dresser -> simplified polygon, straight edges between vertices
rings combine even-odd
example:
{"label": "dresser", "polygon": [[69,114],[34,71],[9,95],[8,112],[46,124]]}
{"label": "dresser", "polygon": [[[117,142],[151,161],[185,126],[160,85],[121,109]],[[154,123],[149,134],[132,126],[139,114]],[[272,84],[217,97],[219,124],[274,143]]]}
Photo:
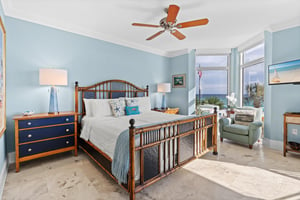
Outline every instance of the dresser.
{"label": "dresser", "polygon": [[154,111],[166,113],[171,114],[178,114],[179,112],[179,108],[169,108],[163,109],[153,108],[155,109],[151,109]]}
{"label": "dresser", "polygon": [[20,163],[26,161],[59,153],[73,150],[76,157],[77,155],[77,128],[76,124],[77,120],[77,116],[75,112],[61,112],[58,114],[49,114],[47,113],[35,114],[28,116],[16,116],[13,118],[15,122],[15,140],[16,162],[16,172],[18,172],[20,167]]}
{"label": "dresser", "polygon": [[300,153],[300,150],[296,150],[291,148],[291,147],[287,145],[288,141],[288,124],[291,124],[300,125],[300,115],[299,111],[298,113],[287,112],[285,113],[284,114],[284,124],[283,141],[283,156],[286,156],[286,153],[289,152]]}

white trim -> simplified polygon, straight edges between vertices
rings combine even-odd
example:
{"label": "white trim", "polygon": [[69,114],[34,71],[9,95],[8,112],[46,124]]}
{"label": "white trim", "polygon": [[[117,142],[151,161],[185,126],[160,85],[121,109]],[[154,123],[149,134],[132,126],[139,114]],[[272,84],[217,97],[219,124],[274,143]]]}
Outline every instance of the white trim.
{"label": "white trim", "polygon": [[175,57],[187,54],[189,54],[190,50],[191,49],[180,49],[182,50],[170,51],[166,52],[165,56],[168,57]]}
{"label": "white trim", "polygon": [[238,46],[238,52],[240,52],[255,46],[263,42],[264,40],[264,32],[262,32],[258,34],[249,39]]}
{"label": "white trim", "polygon": [[8,164],[11,165],[9,164],[14,164],[15,162],[15,152],[12,152],[8,153]]}
{"label": "white trim", "polygon": [[2,169],[0,175],[0,200],[1,200],[3,195],[4,189],[5,184],[8,172],[8,170],[7,159],[6,159],[3,164]]}
{"label": "white trim", "polygon": [[98,32],[91,31],[83,28],[81,27],[66,25],[59,22],[55,24],[52,24],[54,23],[46,20],[47,19],[41,20],[36,20],[35,21],[33,16],[27,14],[27,16],[18,14],[18,11],[15,11],[5,4],[4,3],[5,11],[7,12],[5,12],[7,16],[28,22],[41,25],[59,30],[60,30],[80,35],[80,36],[84,36],[99,40],[100,40],[127,47],[151,53],[162,56],[167,56],[167,52],[159,49],[150,47],[143,45],[141,45],[137,43],[126,41],[117,37],[116,37]]}
{"label": "white trim", "polygon": [[281,141],[273,140],[266,138],[264,138],[263,141],[263,145],[264,145],[270,148],[284,152],[283,151],[283,142]]}
{"label": "white trim", "polygon": [[229,48],[225,48],[227,49],[196,49],[196,50],[195,54],[198,55],[227,55],[231,53],[231,49]]}
{"label": "white trim", "polygon": [[243,69],[251,66],[256,65],[260,63],[263,63],[264,61],[264,57],[260,58],[259,58],[255,60],[251,61],[248,62],[248,63],[240,65],[241,68]]}
{"label": "white trim", "polygon": [[295,27],[300,26],[300,19],[298,16],[297,18],[291,19],[287,21],[272,25],[270,25],[270,30],[271,32],[275,32],[291,28]]}

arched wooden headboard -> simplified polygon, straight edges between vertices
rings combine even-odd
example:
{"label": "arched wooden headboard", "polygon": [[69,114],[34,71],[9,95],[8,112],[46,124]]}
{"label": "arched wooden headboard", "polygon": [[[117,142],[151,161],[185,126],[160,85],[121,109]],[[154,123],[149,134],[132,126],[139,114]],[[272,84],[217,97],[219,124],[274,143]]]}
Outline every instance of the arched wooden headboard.
{"label": "arched wooden headboard", "polygon": [[89,99],[112,99],[122,97],[139,97],[148,96],[148,92],[149,88],[147,85],[146,88],[141,88],[127,81],[115,79],[113,80],[108,80],[100,82],[90,86],[83,87],[79,87],[78,82],[77,80],[75,83],[75,112],[80,116],[84,116],[85,114],[84,102],[83,101],[84,98]]}

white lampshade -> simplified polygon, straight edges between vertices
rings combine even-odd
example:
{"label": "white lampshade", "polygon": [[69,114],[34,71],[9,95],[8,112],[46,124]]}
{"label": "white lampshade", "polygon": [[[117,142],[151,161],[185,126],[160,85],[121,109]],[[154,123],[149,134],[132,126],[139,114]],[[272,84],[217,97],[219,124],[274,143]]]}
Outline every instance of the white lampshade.
{"label": "white lampshade", "polygon": [[67,71],[68,70],[58,69],[47,69],[43,68],[39,70],[39,79],[40,85],[50,85],[54,86],[57,85],[61,85],[65,86],[68,84]]}
{"label": "white lampshade", "polygon": [[157,85],[157,92],[166,93],[171,92],[171,84],[169,83],[160,83],[158,84]]}

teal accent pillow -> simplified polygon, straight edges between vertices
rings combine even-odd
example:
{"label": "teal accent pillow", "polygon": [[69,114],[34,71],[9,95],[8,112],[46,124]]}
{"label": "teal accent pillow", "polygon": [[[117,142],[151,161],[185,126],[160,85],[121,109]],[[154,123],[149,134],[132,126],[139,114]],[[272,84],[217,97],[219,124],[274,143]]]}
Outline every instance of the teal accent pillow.
{"label": "teal accent pillow", "polygon": [[133,115],[140,114],[139,107],[137,106],[127,106],[125,107],[126,115]]}

